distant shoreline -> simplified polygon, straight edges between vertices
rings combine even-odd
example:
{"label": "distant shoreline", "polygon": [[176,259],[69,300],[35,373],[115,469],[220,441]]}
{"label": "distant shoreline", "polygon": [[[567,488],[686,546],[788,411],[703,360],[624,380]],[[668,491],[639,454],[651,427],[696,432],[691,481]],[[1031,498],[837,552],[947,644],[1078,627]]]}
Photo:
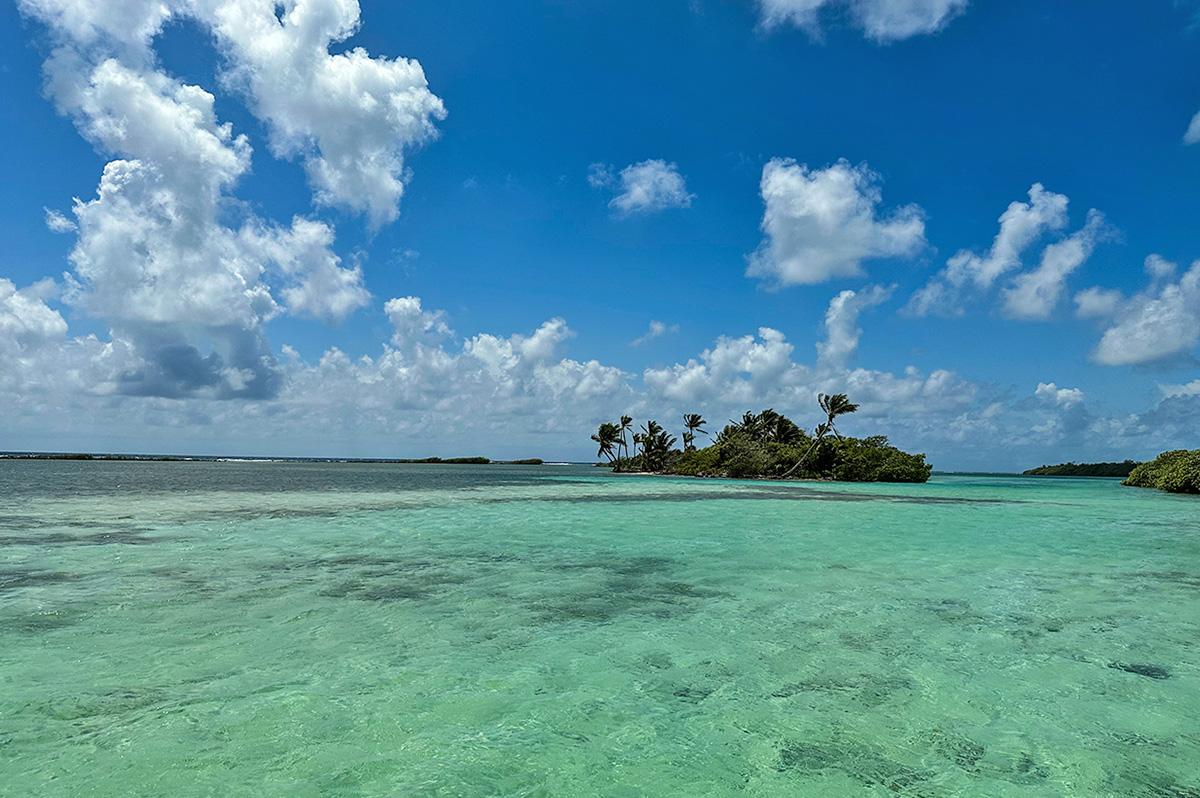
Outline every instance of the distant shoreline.
{"label": "distant shoreline", "polygon": [[333,463],[388,464],[469,465],[561,465],[566,463],[548,463],[540,458],[532,458],[512,460],[493,460],[483,457],[441,458],[437,457],[417,458],[356,458],[334,457],[287,457],[200,455],[153,455],[119,454],[21,452],[0,452],[0,460],[41,460],[97,462],[246,462],[273,463]]}

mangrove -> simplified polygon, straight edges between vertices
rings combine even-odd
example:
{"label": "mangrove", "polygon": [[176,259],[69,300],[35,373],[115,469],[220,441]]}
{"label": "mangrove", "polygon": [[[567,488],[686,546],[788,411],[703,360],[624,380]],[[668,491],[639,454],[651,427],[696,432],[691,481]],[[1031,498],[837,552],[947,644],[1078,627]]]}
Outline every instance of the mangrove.
{"label": "mangrove", "polygon": [[1200,494],[1200,449],[1192,450],[1179,449],[1161,453],[1154,460],[1138,465],[1121,484],[1136,487],[1154,488],[1173,493]]}

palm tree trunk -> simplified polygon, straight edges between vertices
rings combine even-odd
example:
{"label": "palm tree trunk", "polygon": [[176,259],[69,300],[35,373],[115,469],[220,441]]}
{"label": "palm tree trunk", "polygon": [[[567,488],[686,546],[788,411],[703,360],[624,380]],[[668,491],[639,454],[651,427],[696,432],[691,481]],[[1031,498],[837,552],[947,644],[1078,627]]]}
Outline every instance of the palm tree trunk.
{"label": "palm tree trunk", "polygon": [[781,478],[787,479],[800,465],[806,462],[808,458],[815,449],[822,439],[818,437],[813,443],[803,457],[796,462]]}

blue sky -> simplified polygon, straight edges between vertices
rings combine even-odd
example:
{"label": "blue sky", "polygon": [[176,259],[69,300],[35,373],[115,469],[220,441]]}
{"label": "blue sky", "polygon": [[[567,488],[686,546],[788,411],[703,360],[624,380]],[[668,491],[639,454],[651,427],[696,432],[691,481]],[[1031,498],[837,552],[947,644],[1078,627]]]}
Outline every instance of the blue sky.
{"label": "blue sky", "polygon": [[1200,35],[1195,4],[981,2],[964,0],[769,0],[737,2],[354,3],[349,0],[113,2],[22,0],[0,6],[3,172],[0,191],[0,392],[9,411],[0,421],[0,449],[401,456],[459,453],[584,459],[595,424],[625,412],[666,422],[693,411],[715,420],[766,406],[815,423],[817,392],[847,392],[864,406],[847,431],[886,434],[946,469],[1021,468],[1059,459],[1146,457],[1164,448],[1200,446],[1199,260],[1200,142]]}

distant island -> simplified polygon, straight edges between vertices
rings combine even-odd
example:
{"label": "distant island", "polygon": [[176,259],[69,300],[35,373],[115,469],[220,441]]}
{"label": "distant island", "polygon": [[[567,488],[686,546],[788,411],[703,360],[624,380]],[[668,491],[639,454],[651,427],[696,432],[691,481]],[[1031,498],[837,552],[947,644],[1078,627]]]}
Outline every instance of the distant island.
{"label": "distant island", "polygon": [[732,420],[717,434],[710,445],[699,449],[695,444],[697,434],[709,435],[703,428],[708,423],[698,414],[683,415],[682,449],[673,447],[678,439],[652,419],[635,432],[632,417],[622,416],[618,423],[605,422],[591,439],[599,445],[598,456],[605,457],[614,472],[752,479],[800,479],[857,482],[927,482],[932,471],[923,454],[911,454],[894,447],[881,435],[858,439],[841,435],[835,428],[836,417],[858,410],[845,394],[819,395],[818,401],[826,418],[811,434],[771,408],[756,414],[747,411],[739,422]]}
{"label": "distant island", "polygon": [[1073,476],[1096,477],[1128,477],[1135,467],[1139,465],[1139,461],[1127,460],[1121,462],[1079,463],[1070,462],[1054,465],[1045,465],[1022,472],[1023,475],[1034,476]]}
{"label": "distant island", "polygon": [[0,452],[0,459],[31,460],[106,461],[157,462],[212,462],[229,461],[350,463],[379,464],[437,464],[460,465],[544,465],[542,458],[531,458],[503,461],[479,456],[450,458],[431,457],[416,459],[287,457],[274,458],[268,457],[192,456],[111,454],[73,453]]}
{"label": "distant island", "polygon": [[1152,488],[1174,493],[1200,494],[1200,449],[1190,451],[1181,449],[1164,452],[1151,461],[1138,465],[1121,484],[1130,486]]}

